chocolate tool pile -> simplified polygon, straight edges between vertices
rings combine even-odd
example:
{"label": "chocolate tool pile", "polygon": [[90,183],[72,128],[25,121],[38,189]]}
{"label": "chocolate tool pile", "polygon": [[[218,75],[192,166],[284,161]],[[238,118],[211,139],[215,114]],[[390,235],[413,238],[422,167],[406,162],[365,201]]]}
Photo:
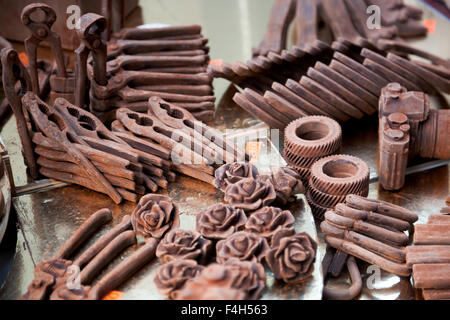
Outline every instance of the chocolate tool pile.
{"label": "chocolate tool pile", "polygon": [[405,249],[409,242],[409,238],[405,231],[411,231],[413,223],[418,220],[418,216],[414,213],[401,207],[382,201],[369,199],[354,195],[348,195],[345,202],[335,206],[334,210],[330,210],[325,213],[325,219],[320,226],[326,237],[327,243],[332,247],[369,263],[377,265],[382,269],[397,275],[406,277],[411,275],[411,267],[407,265]]}
{"label": "chocolate tool pile", "polygon": [[[273,53],[279,53],[286,48],[289,26],[294,21],[296,34],[294,45],[310,44],[319,39],[321,29],[329,28],[335,40],[341,37],[355,41],[362,37],[375,41],[379,39],[393,39],[402,43],[402,38],[421,37],[427,35],[427,29],[422,25],[421,20],[423,13],[421,9],[407,5],[401,0],[326,0],[275,0],[264,38],[258,47],[253,49],[253,56],[267,56]],[[375,23],[380,23],[374,28]],[[380,21],[375,20],[378,16]],[[371,12],[372,16],[367,13]]]}
{"label": "chocolate tool pile", "polygon": [[[211,120],[214,113],[214,105],[215,99],[212,86],[212,78],[205,72],[209,61],[209,49],[206,45],[208,40],[202,36],[200,26],[196,25],[188,26],[157,28],[132,28],[122,29],[119,33],[113,34],[107,45],[101,38],[106,22],[104,17],[89,13],[81,17],[81,28],[79,32],[81,44],[76,53],[80,85],[77,91],[79,98],[77,104],[82,106],[85,102],[86,82],[86,74],[90,82],[89,98],[90,102],[90,110],[105,122],[112,122],[115,118],[117,108],[128,108],[133,111],[146,112],[148,99],[153,96],[159,97],[167,101],[183,107],[194,115],[198,120]],[[88,59],[88,51],[93,51],[92,65]]]}
{"label": "chocolate tool pile", "polygon": [[[381,89],[391,82],[398,82],[409,90],[422,91],[428,94],[437,95],[439,99],[445,103],[442,93],[450,93],[449,74],[450,62],[406,45],[398,45],[387,40],[378,42],[379,49],[363,38],[360,45],[340,37],[331,46],[319,40],[301,47],[294,47],[281,53],[257,58],[246,63],[237,62],[233,64],[224,63],[220,66],[209,66],[208,71],[212,76],[227,79],[243,89],[243,93],[236,93],[233,99],[236,103],[253,115],[275,128],[286,127],[292,120],[309,115],[320,115],[327,116],[342,122],[352,119],[360,119],[377,111]],[[393,50],[423,57],[437,65],[409,60],[388,50]]]}
{"label": "chocolate tool pile", "polygon": [[406,250],[406,261],[408,266],[412,268],[413,281],[414,287],[421,290],[422,296],[425,300],[446,300],[450,299],[450,219],[449,215],[433,214],[428,217],[428,224],[420,224],[415,226],[415,231],[413,240],[414,246],[408,246]]}

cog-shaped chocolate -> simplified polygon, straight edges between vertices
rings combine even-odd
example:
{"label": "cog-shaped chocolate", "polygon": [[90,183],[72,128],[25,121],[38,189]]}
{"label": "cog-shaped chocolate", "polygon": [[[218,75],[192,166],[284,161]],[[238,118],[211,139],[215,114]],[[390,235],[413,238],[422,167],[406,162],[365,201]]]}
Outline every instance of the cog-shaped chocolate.
{"label": "cog-shaped chocolate", "polygon": [[291,284],[303,282],[310,277],[314,269],[314,263],[316,254],[317,244],[307,233],[297,233],[292,229],[279,229],[274,235],[272,239],[272,246],[265,257],[267,263],[270,269],[274,272],[275,278]]}
{"label": "cog-shaped chocolate", "polygon": [[134,231],[139,235],[146,237],[152,237],[160,240],[168,230],[172,228],[177,228],[179,225],[179,217],[178,208],[169,197],[156,194],[149,194],[142,197],[131,216],[131,220]]}
{"label": "cog-shaped chocolate", "polygon": [[276,198],[275,203],[281,205],[285,205],[289,202],[295,202],[295,194],[301,194],[305,193],[305,188],[301,180],[301,177],[298,172],[294,169],[290,167],[282,167],[275,171],[266,175],[261,175],[261,180],[270,182],[274,187],[276,194]]}
{"label": "cog-shaped chocolate", "polygon": [[230,163],[222,166],[215,171],[215,175],[214,186],[223,191],[225,191],[228,185],[236,183],[245,178],[258,178],[259,174],[257,168],[253,164],[247,163]]}
{"label": "cog-shaped chocolate", "polygon": [[278,230],[282,228],[291,228],[295,221],[295,219],[291,212],[287,210],[282,211],[281,209],[274,207],[264,207],[252,213],[250,217],[249,217],[245,226],[245,230],[249,232],[255,233],[269,240],[271,239],[274,233]]}
{"label": "cog-shaped chocolate", "polygon": [[276,197],[274,187],[271,183],[262,181],[258,179],[247,178],[228,186],[225,192],[224,200],[231,205],[235,207],[240,208],[247,212],[254,211],[268,205],[274,201]]}
{"label": "cog-shaped chocolate", "polygon": [[166,263],[176,259],[192,259],[197,261],[200,263],[204,263],[207,258],[207,255],[211,246],[211,241],[202,237],[201,234],[195,231],[178,229],[173,229],[168,232],[158,245],[156,252],[156,256],[161,259],[163,263]]}
{"label": "cog-shaped chocolate", "polygon": [[187,281],[194,278],[199,275],[202,271],[204,267],[197,264],[196,260],[186,259],[178,259],[170,262],[159,267],[156,275],[154,279],[154,282],[159,292],[172,298],[174,296],[173,292],[178,290],[182,288]]}
{"label": "cog-shaped chocolate", "polygon": [[219,241],[216,245],[216,259],[218,263],[225,263],[229,259],[236,258],[242,261],[256,261],[261,262],[263,258],[268,251],[269,247],[266,239],[253,233],[245,232],[237,232],[227,239]]}
{"label": "cog-shaped chocolate", "polygon": [[228,205],[220,204],[215,204],[196,216],[196,230],[202,234],[205,238],[212,239],[226,239],[245,225],[247,218],[244,211],[242,209],[238,209]]}

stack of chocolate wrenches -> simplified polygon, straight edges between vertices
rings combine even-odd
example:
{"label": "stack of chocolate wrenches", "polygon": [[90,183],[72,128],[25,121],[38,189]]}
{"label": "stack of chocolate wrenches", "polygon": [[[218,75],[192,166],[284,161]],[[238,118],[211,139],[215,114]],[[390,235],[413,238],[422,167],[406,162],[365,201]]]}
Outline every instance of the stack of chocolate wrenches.
{"label": "stack of chocolate wrenches", "polygon": [[88,63],[88,75],[91,81],[91,110],[103,114],[109,120],[113,120],[116,108],[128,108],[137,112],[147,112],[147,102],[150,97],[156,96],[182,107],[189,111],[199,120],[211,119],[214,113],[214,105],[215,99],[212,86],[212,78],[205,72],[209,61],[209,49],[206,45],[208,41],[201,33],[201,27],[197,25],[190,26],[179,26],[159,28],[137,28],[123,29],[112,37],[107,46],[108,58],[106,69],[108,80],[106,85],[101,85],[95,81],[95,69]]}
{"label": "stack of chocolate wrenches", "polygon": [[418,216],[410,211],[398,206],[378,200],[367,199],[359,196],[349,195],[346,199],[346,203],[338,204],[333,211],[327,211],[325,215],[325,221],[321,223],[321,229],[326,235],[326,241],[332,247],[369,263],[374,264],[387,271],[400,276],[409,276],[412,268],[406,264],[406,248],[409,238],[405,231],[412,230],[412,224],[418,220]]}

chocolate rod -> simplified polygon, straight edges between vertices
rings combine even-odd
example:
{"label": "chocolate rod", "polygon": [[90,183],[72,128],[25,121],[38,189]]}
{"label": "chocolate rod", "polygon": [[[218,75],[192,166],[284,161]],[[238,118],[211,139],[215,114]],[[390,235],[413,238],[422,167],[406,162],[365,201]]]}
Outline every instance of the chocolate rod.
{"label": "chocolate rod", "polygon": [[411,275],[411,271],[405,264],[401,264],[393,262],[380,256],[351,242],[336,238],[335,237],[327,236],[326,239],[329,244],[333,247],[356,257],[369,263],[374,264],[378,266],[382,269],[397,275],[407,277]]}
{"label": "chocolate rod", "polygon": [[450,69],[448,69],[444,67],[428,63],[421,61],[415,60],[410,61],[414,64],[419,66],[431,72],[435,73],[435,74],[448,80],[450,80]]}
{"label": "chocolate rod", "polygon": [[339,250],[337,250],[333,256],[333,258],[329,267],[328,272],[332,274],[334,277],[338,277],[341,274],[343,267],[348,259],[348,254]]}
{"label": "chocolate rod", "polygon": [[433,214],[428,217],[428,224],[450,224],[450,217],[449,215],[439,214]]}
{"label": "chocolate rod", "polygon": [[147,177],[152,180],[155,184],[164,189],[167,189],[168,185],[168,181],[164,178],[154,176],[150,175]]}
{"label": "chocolate rod", "polygon": [[[132,180],[139,179],[138,174],[142,172],[142,167],[133,168],[134,170],[130,170],[123,168],[119,166],[115,163],[111,161],[113,163],[108,163],[107,159],[105,159],[104,162],[98,162],[94,160],[91,160],[92,162],[101,172]],[[35,153],[45,158],[52,160],[58,161],[71,162],[71,159],[66,153],[49,149],[39,146],[35,147]]]}
{"label": "chocolate rod", "polygon": [[170,182],[174,182],[176,179],[176,174],[173,172],[168,170],[164,170],[164,177],[166,177],[166,179]]}
{"label": "chocolate rod", "polygon": [[151,165],[145,164],[143,164],[144,172],[147,173],[151,174],[158,177],[163,177],[164,175],[164,170],[160,168],[155,167]]}
{"label": "chocolate rod", "polygon": [[111,41],[108,46],[108,55],[118,55],[119,53],[133,55],[143,53],[159,51],[175,51],[196,50],[200,49],[207,44],[208,40],[209,39],[203,38],[202,39],[188,40],[119,40]]}
{"label": "chocolate rod", "polygon": [[450,69],[450,61],[443,59],[428,52],[410,46],[404,42],[397,41],[385,39],[380,39],[377,43],[378,47],[382,50],[394,50],[397,52],[407,53],[421,57],[431,61],[434,64],[438,65],[443,66],[448,69]]}
{"label": "chocolate rod", "polygon": [[342,203],[337,205],[334,209],[335,212],[340,215],[346,217],[356,220],[363,220],[376,225],[390,227],[395,229],[399,231],[408,231],[412,225],[409,222],[395,218],[390,217],[385,215],[370,211],[361,210],[352,208]]}
{"label": "chocolate rod", "polygon": [[412,267],[412,265],[419,264],[450,263],[450,246],[444,245],[416,245],[414,246],[408,246],[406,249],[406,257],[408,266]]}
{"label": "chocolate rod", "polygon": [[197,96],[208,96],[213,94],[213,88],[209,85],[144,85],[142,86],[136,86],[135,89],[165,93],[171,93],[188,95]]}
{"label": "chocolate rod", "polygon": [[296,28],[297,33],[296,44],[301,45],[307,43],[312,43],[319,38],[318,33],[319,18],[318,5],[318,0],[296,0],[296,14],[295,18],[296,24],[297,30]]}
{"label": "chocolate rod", "polygon": [[127,87],[120,90],[118,94],[122,99],[128,102],[148,100],[151,96],[157,96],[169,102],[197,103],[206,102],[215,102],[215,96],[196,96],[179,94],[169,93],[165,93],[154,91],[150,91],[138,90]]}
{"label": "chocolate rod", "polygon": [[383,201],[370,199],[362,197],[355,195],[350,195],[346,197],[346,204],[351,207],[362,210],[375,212],[391,217],[402,220],[407,221],[412,224],[418,220],[418,215],[411,211],[399,206],[389,203]]}
{"label": "chocolate rod", "polygon": [[121,138],[132,147],[146,153],[153,154],[163,159],[168,160],[170,159],[171,152],[167,149],[156,143],[144,138],[137,137],[132,133],[126,130],[120,122],[121,121],[117,121],[116,125],[120,124],[121,128],[125,132],[116,132],[116,135]]}
{"label": "chocolate rod", "polygon": [[[78,165],[70,161],[66,161],[62,159],[55,159],[51,153],[49,158],[47,158],[48,153],[42,152],[40,147],[36,147],[36,154],[44,154],[39,157],[38,164],[41,166],[45,167],[59,171],[68,172],[79,175],[83,177],[89,178],[90,176],[80,169]],[[106,172],[97,167],[110,181],[114,180],[117,184],[119,181],[125,185],[131,181],[139,184],[143,181],[142,177],[137,173],[120,168],[110,167],[107,168]],[[124,173],[131,177],[123,177]]]}
{"label": "chocolate rod", "polygon": [[450,300],[450,289],[437,290],[431,289],[423,289],[422,292],[423,298],[426,300]]}
{"label": "chocolate rod", "polygon": [[196,67],[177,67],[157,68],[153,68],[141,69],[141,71],[151,72],[164,73],[185,74],[196,74],[203,73],[207,72],[207,67],[205,66],[200,66]]}
{"label": "chocolate rod", "polygon": [[414,287],[424,289],[446,289],[450,288],[450,264],[417,264],[413,266],[413,271]]}
{"label": "chocolate rod", "polygon": [[106,153],[114,155],[128,160],[131,162],[137,163],[139,162],[139,158],[137,154],[133,152],[133,150],[127,146],[122,145],[111,141],[101,140],[88,137],[82,137],[83,141],[87,142],[89,145],[91,147]]}
{"label": "chocolate rod", "polygon": [[54,259],[66,259],[85,241],[96,231],[103,225],[111,221],[112,219],[112,212],[108,209],[101,209],[90,216],[75,232],[64,244],[60,249]]}
{"label": "chocolate rod", "polygon": [[356,220],[349,218],[341,216],[331,211],[327,211],[325,214],[325,219],[330,223],[339,227],[344,228],[350,228],[357,232],[359,232],[382,242],[391,244],[392,243],[399,246],[407,245],[409,240],[407,235],[403,232],[395,231],[388,230],[383,228],[360,220]]}
{"label": "chocolate rod", "polygon": [[105,234],[99,238],[96,242],[80,255],[72,264],[78,265],[81,269],[108,244],[117,236],[123,232],[132,228],[131,224],[130,215],[125,215],[119,224],[114,227]]}
{"label": "chocolate rod", "polygon": [[141,55],[150,56],[195,56],[199,55],[206,54],[209,52],[209,47],[203,47],[203,48],[195,50],[183,50],[177,51],[179,50],[171,51],[158,51],[141,53]]}
{"label": "chocolate rod", "polygon": [[414,235],[413,237],[415,245],[450,245],[450,224],[424,224],[422,225],[416,225]]}
{"label": "chocolate rod", "polygon": [[106,275],[93,287],[89,293],[89,298],[95,300],[99,300],[109,292],[119,286],[147,264],[153,260],[155,256],[158,240],[151,238],[146,241],[146,243],[130,256],[122,262]]}
{"label": "chocolate rod", "polygon": [[[89,160],[111,165],[114,166],[126,168],[130,168],[131,162],[125,159],[115,156],[109,154],[95,149],[88,146],[77,144],[73,144],[73,146],[83,153]],[[45,137],[40,133],[35,133],[33,136],[33,142],[39,146],[44,148],[54,150],[52,151],[64,152],[64,150],[54,143],[49,139]]]}
{"label": "chocolate rod", "polygon": [[156,192],[158,190],[158,186],[153,180],[148,177],[144,175],[144,182],[147,188],[153,192]]}
{"label": "chocolate rod", "polygon": [[201,171],[195,169],[186,165],[174,165],[175,170],[181,173],[191,177],[195,179],[203,181],[209,184],[213,185],[214,176],[213,178],[213,176]]}
{"label": "chocolate rod", "polygon": [[[92,183],[91,179],[89,179],[72,174],[58,171],[41,167],[39,171],[41,174],[49,178],[69,183],[79,185],[88,189],[93,190],[97,192],[102,193],[107,195],[103,190]],[[134,194],[121,188],[117,188],[116,190],[124,199],[135,203],[138,197]]]}
{"label": "chocolate rod", "polygon": [[130,230],[129,231],[125,231],[117,236],[102,249],[83,269],[80,274],[80,280],[81,284],[85,285],[90,283],[99,272],[121,252],[131,245],[136,244],[136,237],[134,231]]}
{"label": "chocolate rod", "polygon": [[183,56],[179,57],[175,56],[150,56],[128,55],[119,55],[115,60],[108,61],[107,66],[109,72],[114,72],[120,69],[129,70],[136,70],[148,68],[161,67],[173,67],[200,66],[205,64],[207,60],[207,55],[203,55],[193,56]]}
{"label": "chocolate rod", "polygon": [[344,290],[333,289],[328,287],[324,286],[323,291],[324,298],[332,300],[351,300],[355,298],[360,294],[362,287],[362,279],[355,258],[351,255],[346,261],[347,268],[350,275],[351,281],[352,283],[350,287]]}
{"label": "chocolate rod", "polygon": [[368,237],[359,233],[349,230],[349,231],[337,228],[331,224],[327,221],[321,222],[321,228],[324,233],[328,235],[352,242],[353,243],[368,250],[395,262],[402,263],[406,262],[406,255],[404,250],[399,248],[393,247],[384,243]]}
{"label": "chocolate rod", "polygon": [[156,39],[164,37],[170,37],[188,35],[197,35],[201,33],[201,26],[197,25],[191,25],[189,26],[174,26],[159,28],[124,28],[120,30],[121,31],[113,35],[114,38],[140,40]]}

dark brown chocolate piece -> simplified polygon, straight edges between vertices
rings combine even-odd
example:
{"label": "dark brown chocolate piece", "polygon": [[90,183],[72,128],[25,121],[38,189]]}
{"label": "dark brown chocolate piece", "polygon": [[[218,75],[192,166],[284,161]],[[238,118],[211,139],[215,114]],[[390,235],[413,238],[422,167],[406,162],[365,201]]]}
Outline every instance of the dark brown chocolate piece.
{"label": "dark brown chocolate piece", "polygon": [[301,283],[309,278],[314,270],[314,263],[316,255],[317,244],[307,233],[295,233],[295,230],[291,229],[281,229],[275,233],[272,239],[272,244],[271,248],[267,253],[265,258],[269,267],[274,273],[276,279],[281,280],[287,283]]}
{"label": "dark brown chocolate piece", "polygon": [[298,172],[294,169],[290,167],[282,167],[268,175],[262,175],[261,180],[265,181],[269,181],[274,187],[277,196],[275,202],[276,203],[281,205],[285,205],[289,202],[295,202],[295,195],[305,193],[305,188],[301,180],[301,177]]}
{"label": "dark brown chocolate piece", "polygon": [[203,238],[199,232],[189,230],[173,229],[167,233],[158,245],[156,253],[157,257],[161,259],[163,263],[166,263],[178,259],[190,259],[198,261],[200,264],[204,264],[208,257],[209,251],[211,247],[211,241]]}
{"label": "dark brown chocolate piece", "polygon": [[245,230],[259,235],[271,241],[272,237],[279,229],[288,228],[292,228],[293,224],[295,223],[295,219],[291,212],[287,210],[282,211],[281,209],[274,207],[264,207],[256,211],[251,214],[245,226]]}
{"label": "dark brown chocolate piece", "polygon": [[205,238],[212,239],[225,239],[241,229],[247,221],[245,213],[242,209],[238,209],[228,205],[220,204],[216,204],[201,212],[196,217],[196,230],[202,234]]}
{"label": "dark brown chocolate piece", "polygon": [[222,166],[215,171],[215,178],[214,183],[215,187],[223,191],[231,184],[235,184],[245,178],[253,178],[255,179],[259,177],[259,174],[257,169],[253,164],[249,163],[233,163],[229,164],[226,164]]}
{"label": "dark brown chocolate piece", "polygon": [[179,225],[179,215],[177,206],[169,197],[155,194],[149,194],[143,197],[142,197],[132,214],[131,221],[136,234],[145,237],[152,237],[157,239],[161,239],[167,231],[173,228],[177,228]]}
{"label": "dark brown chocolate piece", "polygon": [[245,232],[237,232],[228,238],[220,241],[216,245],[217,256],[216,258],[218,263],[225,263],[229,259],[236,258],[242,261],[246,261],[261,262],[269,248],[267,240],[253,233]]}
{"label": "dark brown chocolate piece", "polygon": [[187,281],[196,277],[201,273],[204,267],[197,264],[196,260],[182,259],[178,259],[170,262],[159,267],[156,275],[154,279],[154,282],[159,292],[171,298],[174,297],[174,291],[180,290],[184,285]]}
{"label": "dark brown chocolate piece", "polygon": [[255,211],[271,203],[276,199],[276,195],[274,187],[271,183],[264,182],[258,179],[250,178],[245,178],[235,184],[229,185],[225,191],[225,195],[224,200],[231,205],[235,207],[240,208],[247,212]]}

